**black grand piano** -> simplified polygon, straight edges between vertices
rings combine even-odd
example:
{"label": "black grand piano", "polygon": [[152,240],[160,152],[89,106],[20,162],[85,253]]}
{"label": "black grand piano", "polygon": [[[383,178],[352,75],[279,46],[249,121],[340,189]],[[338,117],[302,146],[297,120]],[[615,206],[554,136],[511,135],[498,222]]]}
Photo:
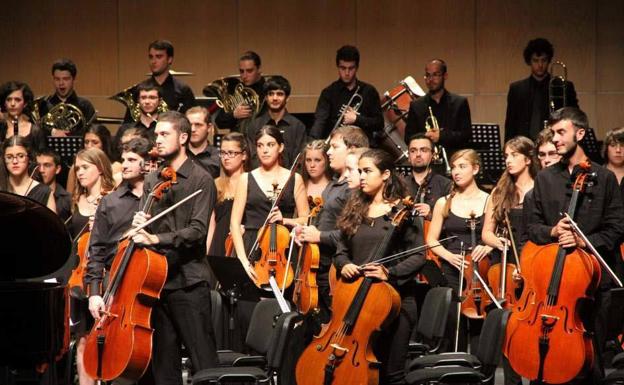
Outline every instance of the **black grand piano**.
{"label": "black grand piano", "polygon": [[31,371],[48,363],[54,363],[56,358],[66,347],[65,333],[68,320],[66,316],[67,296],[66,287],[64,283],[44,282],[66,266],[70,255],[71,245],[70,237],[64,225],[57,215],[45,207],[27,198],[4,192],[0,192],[0,364],[0,383],[11,383],[13,374],[22,371]]}

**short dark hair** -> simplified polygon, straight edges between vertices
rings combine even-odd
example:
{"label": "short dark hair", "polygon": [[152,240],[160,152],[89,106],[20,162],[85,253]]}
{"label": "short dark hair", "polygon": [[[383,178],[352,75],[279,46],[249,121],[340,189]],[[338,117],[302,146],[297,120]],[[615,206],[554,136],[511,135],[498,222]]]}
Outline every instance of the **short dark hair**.
{"label": "short dark hair", "polygon": [[266,95],[270,91],[280,90],[284,91],[287,97],[291,94],[291,86],[288,80],[282,76],[278,75],[270,77],[265,83],[263,87],[264,92]]}
{"label": "short dark hair", "polygon": [[162,88],[148,81],[143,81],[137,86],[136,90],[136,94],[137,100],[141,91],[151,91],[156,90],[158,93],[158,95],[161,99],[162,95]]}
{"label": "short dark hair", "polygon": [[23,94],[25,107],[24,114],[34,99],[34,95],[30,87],[26,83],[18,81],[8,81],[0,86],[0,109],[2,112],[6,112],[5,104],[6,100],[11,93],[16,91],[21,90]]}
{"label": "short dark hair", "polygon": [[247,51],[243,53],[239,59],[239,61],[248,60],[252,60],[254,63],[256,67],[260,68],[261,66],[261,59],[259,55],[256,52],[252,51]]}
{"label": "short dark hair", "polygon": [[188,137],[187,141],[185,144],[189,142],[191,133],[191,126],[190,122],[187,117],[183,114],[177,111],[168,111],[159,115],[158,122],[166,122],[171,123],[173,127],[179,134],[186,133]]}
{"label": "short dark hair", "polygon": [[561,121],[565,120],[569,120],[573,125],[577,129],[589,129],[589,124],[587,116],[583,111],[575,107],[565,107],[551,113],[547,123],[550,128]]}
{"label": "short dark hair", "polygon": [[72,78],[75,78],[77,74],[77,68],[74,62],[70,59],[64,58],[63,58],[56,60],[52,65],[51,72],[53,75],[56,70],[64,71],[68,71],[71,74]]}
{"label": "short dark hair", "polygon": [[48,156],[52,158],[55,166],[60,166],[61,164],[61,159],[60,155],[56,152],[52,150],[48,149],[43,149],[38,151],[37,150],[36,156]]}
{"label": "short dark hair", "polygon": [[338,66],[340,61],[355,62],[357,68],[359,66],[360,58],[360,54],[358,49],[354,46],[349,45],[345,45],[338,49],[336,53],[336,66]]}
{"label": "short dark hair", "polygon": [[543,55],[547,56],[549,62],[551,61],[554,55],[554,48],[552,44],[548,40],[544,38],[537,38],[529,41],[523,53],[524,60],[527,65],[530,65],[531,57],[535,54],[539,56]]}
{"label": "short dark hair", "polygon": [[605,137],[602,147],[602,153],[603,159],[607,162],[609,161],[607,149],[609,145],[614,145],[620,143],[620,144],[624,143],[624,127],[618,127],[620,128],[615,128],[608,131]]}
{"label": "short dark hair", "polygon": [[147,158],[152,148],[151,142],[147,139],[143,138],[132,138],[129,142],[122,145],[122,152],[132,152],[137,154],[143,158]]}
{"label": "short dark hair", "polygon": [[441,66],[440,67],[442,74],[448,73],[447,72],[447,65],[445,61],[441,59],[437,58],[435,58],[431,60],[426,64],[437,63]]}
{"label": "short dark hair", "polygon": [[413,140],[427,140],[430,144],[430,145],[433,150],[434,145],[433,141],[422,132],[414,134],[410,137],[407,144],[410,145]]}
{"label": "short dark hair", "polygon": [[148,47],[148,51],[152,49],[159,50],[165,50],[167,54],[167,56],[172,57],[174,56],[174,49],[173,45],[170,41],[166,40],[156,40],[152,42],[151,42]]}

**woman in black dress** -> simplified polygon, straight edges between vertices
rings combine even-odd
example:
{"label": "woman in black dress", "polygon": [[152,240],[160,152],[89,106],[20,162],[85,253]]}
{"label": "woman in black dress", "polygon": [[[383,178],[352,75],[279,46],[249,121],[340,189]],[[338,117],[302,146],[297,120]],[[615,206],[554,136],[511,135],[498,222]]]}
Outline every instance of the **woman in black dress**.
{"label": "woman in black dress", "polygon": [[5,140],[14,136],[16,131],[15,122],[17,122],[17,135],[28,139],[31,148],[37,151],[45,147],[45,134],[39,126],[31,121],[29,107],[32,103],[34,98],[33,93],[29,86],[22,82],[10,81],[0,86],[0,108],[2,112],[3,119],[0,119],[0,142],[4,142]]}
{"label": "woman in black dress", "polygon": [[5,140],[2,146],[4,165],[7,177],[4,189],[7,191],[30,198],[46,206],[56,213],[56,206],[53,194],[48,186],[33,179],[29,173],[29,167],[30,161],[33,157],[27,139],[20,136],[11,136],[9,139]]}

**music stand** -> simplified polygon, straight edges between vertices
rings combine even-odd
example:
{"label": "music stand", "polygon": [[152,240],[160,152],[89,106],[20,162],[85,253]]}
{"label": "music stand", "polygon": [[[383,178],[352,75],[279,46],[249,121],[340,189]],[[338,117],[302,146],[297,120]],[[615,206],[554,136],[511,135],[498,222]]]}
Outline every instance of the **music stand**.
{"label": "music stand", "polygon": [[486,123],[476,123],[472,125],[472,135],[467,147],[475,149],[480,156],[482,161],[482,165],[481,170],[477,178],[480,184],[488,183],[495,184],[503,173],[505,166],[500,139],[500,130],[499,125]]}
{"label": "music stand", "polygon": [[579,143],[586,153],[587,156],[593,161],[599,163],[603,162],[601,151],[601,145],[598,141],[594,129],[591,127],[585,130],[585,134],[583,138]]}
{"label": "music stand", "polygon": [[83,137],[79,136],[75,136],[59,137],[48,136],[46,140],[48,148],[49,148],[58,154],[63,162],[69,167],[73,164],[74,158],[77,152],[84,148],[83,141]]}

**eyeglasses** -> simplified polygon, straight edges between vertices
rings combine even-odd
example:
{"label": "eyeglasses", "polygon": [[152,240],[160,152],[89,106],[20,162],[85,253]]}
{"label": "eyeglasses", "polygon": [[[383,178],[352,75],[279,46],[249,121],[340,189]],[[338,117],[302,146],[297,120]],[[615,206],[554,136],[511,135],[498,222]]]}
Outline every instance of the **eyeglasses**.
{"label": "eyeglasses", "polygon": [[5,155],[4,158],[6,162],[11,162],[16,159],[20,162],[24,161],[25,158],[26,160],[27,154],[25,153],[19,153],[15,155],[9,154],[10,155]]}
{"label": "eyeglasses", "polygon": [[219,151],[219,156],[222,158],[233,158],[243,153],[243,151]]}
{"label": "eyeglasses", "polygon": [[555,151],[550,151],[548,152],[538,152],[538,155],[537,155],[539,159],[549,158],[558,156],[558,153]]}

